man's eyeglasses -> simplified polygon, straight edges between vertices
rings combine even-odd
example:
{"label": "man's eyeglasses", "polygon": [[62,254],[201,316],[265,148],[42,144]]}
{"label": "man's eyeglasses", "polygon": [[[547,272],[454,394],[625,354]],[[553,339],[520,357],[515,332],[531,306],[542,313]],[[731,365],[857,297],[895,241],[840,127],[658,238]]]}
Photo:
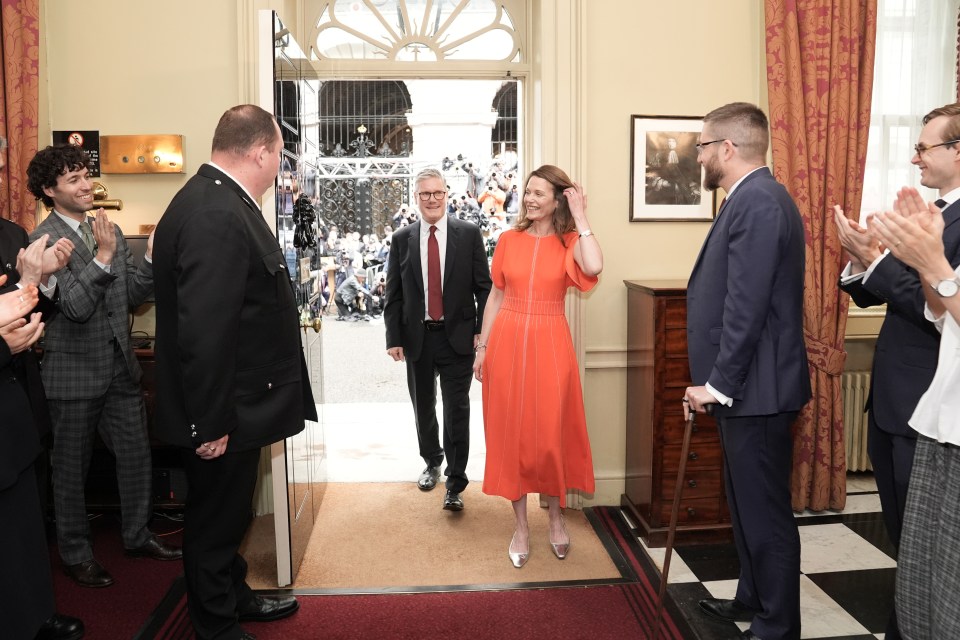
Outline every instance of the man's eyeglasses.
{"label": "man's eyeglasses", "polygon": [[[708,146],[717,143],[726,141],[726,139],[717,139],[712,141],[704,142],[700,142],[695,144],[698,153],[702,153],[703,149]],[[735,147],[739,146],[737,144],[731,141],[731,144]]]}
{"label": "man's eyeglasses", "polygon": [[418,196],[420,200],[425,202],[430,200],[432,196],[432,198],[438,201],[442,200],[446,195],[447,191],[438,191],[434,192],[418,192]]}
{"label": "man's eyeglasses", "polygon": [[918,157],[922,157],[923,153],[932,149],[939,147],[951,145],[960,142],[960,138],[928,146],[922,143],[919,143],[914,146],[914,149]]}

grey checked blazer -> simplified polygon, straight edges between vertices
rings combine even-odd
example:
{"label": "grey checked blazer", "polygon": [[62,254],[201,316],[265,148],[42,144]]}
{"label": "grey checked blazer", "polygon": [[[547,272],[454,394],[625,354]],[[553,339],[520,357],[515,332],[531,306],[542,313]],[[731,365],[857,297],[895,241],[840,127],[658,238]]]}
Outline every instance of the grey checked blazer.
{"label": "grey checked blazer", "polygon": [[48,245],[64,236],[74,242],[75,248],[67,266],[56,273],[60,313],[46,325],[44,341],[43,379],[48,399],[71,400],[96,398],[105,394],[112,377],[115,342],[123,352],[131,377],[136,384],[141,380],[141,370],[130,344],[128,316],[129,311],[142,303],[153,290],[152,265],[145,260],[139,265],[131,265],[131,256],[123,235],[115,225],[117,248],[109,274],[95,263],[92,255],[76,232],[52,212],[30,235],[31,241],[46,233],[50,234]]}

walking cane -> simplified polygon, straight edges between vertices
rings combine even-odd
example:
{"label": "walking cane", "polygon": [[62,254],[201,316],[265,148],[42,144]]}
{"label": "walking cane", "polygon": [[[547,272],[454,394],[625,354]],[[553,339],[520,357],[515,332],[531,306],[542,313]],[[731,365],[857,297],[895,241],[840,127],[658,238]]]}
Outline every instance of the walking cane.
{"label": "walking cane", "polygon": [[679,461],[679,465],[668,530],[657,605],[654,627],[653,640],[658,640],[660,634],[664,601],[678,518],[687,459],[689,454],[691,435],[695,425],[695,411],[690,406],[685,426],[683,440]]}

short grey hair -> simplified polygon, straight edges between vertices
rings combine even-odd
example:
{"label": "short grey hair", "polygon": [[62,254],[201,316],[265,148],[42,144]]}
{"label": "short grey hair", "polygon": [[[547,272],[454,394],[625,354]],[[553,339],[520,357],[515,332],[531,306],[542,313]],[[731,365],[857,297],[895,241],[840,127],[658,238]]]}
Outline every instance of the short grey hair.
{"label": "short grey hair", "polygon": [[0,150],[2,150],[6,149],[8,145],[6,137],[2,136],[0,136]]}
{"label": "short grey hair", "polygon": [[422,181],[432,178],[437,178],[446,184],[445,178],[439,170],[435,168],[427,168],[420,171],[415,178],[415,187],[417,192],[419,192],[419,187]]}

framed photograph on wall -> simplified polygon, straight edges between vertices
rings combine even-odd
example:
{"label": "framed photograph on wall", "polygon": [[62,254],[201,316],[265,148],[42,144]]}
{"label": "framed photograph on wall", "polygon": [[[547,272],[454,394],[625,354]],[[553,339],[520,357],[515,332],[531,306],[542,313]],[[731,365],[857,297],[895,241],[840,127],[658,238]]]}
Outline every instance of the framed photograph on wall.
{"label": "framed photograph on wall", "polygon": [[703,189],[703,169],[697,161],[697,144],[703,124],[702,117],[631,115],[630,221],[710,221],[715,213],[715,193]]}

